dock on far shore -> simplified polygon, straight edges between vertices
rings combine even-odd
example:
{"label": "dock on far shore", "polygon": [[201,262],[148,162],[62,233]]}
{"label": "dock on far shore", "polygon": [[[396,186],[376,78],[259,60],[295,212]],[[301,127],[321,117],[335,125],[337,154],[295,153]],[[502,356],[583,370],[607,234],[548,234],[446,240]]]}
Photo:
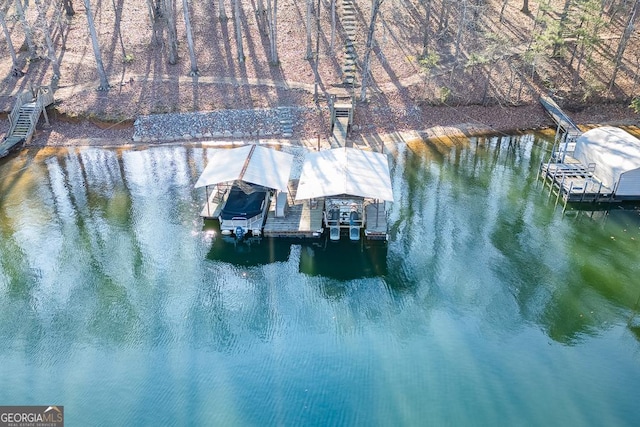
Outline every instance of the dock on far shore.
{"label": "dock on far shore", "polygon": [[541,159],[537,178],[542,181],[544,187],[549,186],[549,198],[555,195],[555,203],[563,202],[563,213],[569,203],[616,203],[632,200],[640,200],[640,141],[620,128],[609,126],[601,126],[587,131],[583,133],[565,112],[549,96],[541,96],[540,103],[558,126],[552,150],[547,160]]}

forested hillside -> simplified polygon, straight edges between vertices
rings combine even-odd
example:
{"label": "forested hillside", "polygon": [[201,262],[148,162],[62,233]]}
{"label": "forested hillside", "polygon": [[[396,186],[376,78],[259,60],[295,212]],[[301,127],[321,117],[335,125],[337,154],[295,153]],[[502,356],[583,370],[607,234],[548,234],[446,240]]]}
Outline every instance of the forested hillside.
{"label": "forested hillside", "polygon": [[[640,1],[619,0],[186,0],[1,0],[0,9],[3,36],[0,40],[0,111],[10,111],[12,94],[31,85],[57,84],[58,110],[71,115],[91,115],[111,120],[123,120],[143,113],[298,105],[323,103],[328,93],[339,89],[351,90],[358,99],[383,108],[406,110],[432,105],[518,105],[534,103],[541,92],[552,93],[574,106],[613,102],[629,104],[640,89],[640,37],[636,27],[640,13]],[[355,76],[354,85],[344,83],[347,72]],[[353,2],[353,23],[344,14]]]}

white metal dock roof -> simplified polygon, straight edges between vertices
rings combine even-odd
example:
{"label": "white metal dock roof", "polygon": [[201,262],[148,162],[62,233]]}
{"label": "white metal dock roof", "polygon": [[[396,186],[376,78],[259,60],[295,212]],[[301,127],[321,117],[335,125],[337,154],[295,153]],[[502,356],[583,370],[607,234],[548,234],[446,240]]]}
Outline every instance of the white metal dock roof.
{"label": "white metal dock roof", "polygon": [[295,200],[300,200],[345,194],[382,200],[393,201],[393,197],[388,160],[386,155],[352,148],[343,147],[334,149],[308,153],[305,158]]}
{"label": "white metal dock roof", "polygon": [[[614,188],[623,174],[640,168],[640,140],[620,128],[609,126],[605,126],[588,130],[577,139],[574,157],[585,165],[596,163],[595,174],[607,187]],[[635,192],[636,196],[640,194],[640,186],[636,185],[635,191],[626,187],[626,191]]]}
{"label": "white metal dock roof", "polygon": [[196,188],[232,181],[239,180],[286,192],[293,161],[293,155],[256,145],[248,145],[237,148],[217,150],[209,160],[207,165],[195,185]]}

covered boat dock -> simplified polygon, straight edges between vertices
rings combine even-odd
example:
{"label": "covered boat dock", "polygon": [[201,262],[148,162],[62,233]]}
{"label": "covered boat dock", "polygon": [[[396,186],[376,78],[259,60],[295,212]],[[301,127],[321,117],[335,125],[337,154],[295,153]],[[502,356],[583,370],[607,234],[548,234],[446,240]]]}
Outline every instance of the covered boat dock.
{"label": "covered boat dock", "polygon": [[640,140],[620,128],[604,126],[587,131],[578,137],[572,150],[565,150],[560,154],[552,153],[548,162],[541,162],[539,176],[550,189],[550,195],[555,194],[557,203],[561,198],[566,209],[567,203],[591,202],[606,202],[615,203],[627,200],[640,200]]}
{"label": "covered boat dock", "polygon": [[[249,184],[267,189],[276,195],[275,210],[281,200],[280,193],[284,193],[286,201],[286,196],[293,159],[293,155],[256,145],[247,145],[241,147],[217,150],[209,160],[203,172],[195,184],[195,188],[206,187],[206,203],[200,215],[206,219],[221,219],[225,206],[230,195],[235,189],[246,189],[250,192],[255,190]],[[263,206],[265,215],[258,215],[246,220],[241,226],[253,231],[254,236],[262,234],[267,211],[272,204],[270,193],[266,199],[267,206]],[[233,230],[239,224],[231,224]]]}
{"label": "covered boat dock", "polygon": [[350,240],[358,240],[362,229],[366,238],[372,240],[387,240],[386,203],[394,201],[387,155],[351,148],[343,147],[334,149],[308,153],[304,162],[295,198],[298,201],[303,200],[316,201],[324,206],[323,218],[325,226],[329,228],[331,240],[338,240],[342,231],[347,231]]}

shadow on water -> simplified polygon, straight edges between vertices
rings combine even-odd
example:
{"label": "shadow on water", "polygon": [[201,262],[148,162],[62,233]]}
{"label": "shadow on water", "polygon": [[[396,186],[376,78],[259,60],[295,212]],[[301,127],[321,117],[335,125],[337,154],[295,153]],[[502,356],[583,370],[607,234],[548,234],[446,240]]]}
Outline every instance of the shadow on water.
{"label": "shadow on water", "polygon": [[219,225],[217,221],[205,221],[204,231],[210,233],[213,237],[210,250],[207,255],[207,259],[216,261],[220,261],[239,266],[257,266],[277,262],[283,262],[287,261],[290,251],[290,245],[285,245],[281,242],[274,239],[266,238],[254,238],[250,237],[241,241],[237,241],[233,236],[221,236]]}
{"label": "shadow on water", "polygon": [[299,272],[309,276],[320,276],[345,281],[363,278],[383,276],[387,274],[387,244],[383,242],[345,241],[333,242],[324,236],[317,240],[286,239],[280,238],[251,238],[238,242],[233,237],[221,236],[219,232],[219,228],[215,222],[207,222],[205,230],[212,233],[214,236],[207,258],[214,261],[220,261],[239,266],[256,266],[279,262],[286,262],[289,258],[292,246],[297,245],[301,247],[300,254]]}
{"label": "shadow on water", "polygon": [[300,272],[310,276],[322,276],[347,281],[367,277],[387,276],[387,244],[382,242],[359,242],[342,241],[334,242],[325,240],[317,245],[303,245],[300,258]]}

